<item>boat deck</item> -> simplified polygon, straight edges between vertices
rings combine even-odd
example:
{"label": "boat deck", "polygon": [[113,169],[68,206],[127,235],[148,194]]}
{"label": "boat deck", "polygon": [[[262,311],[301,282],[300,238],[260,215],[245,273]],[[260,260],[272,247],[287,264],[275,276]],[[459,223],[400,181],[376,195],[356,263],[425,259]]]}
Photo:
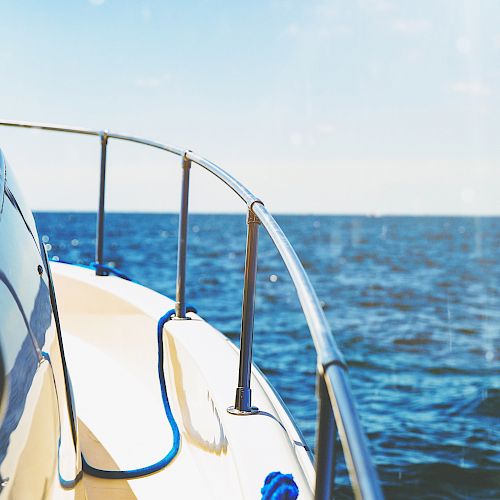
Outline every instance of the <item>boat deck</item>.
{"label": "boat deck", "polygon": [[[160,491],[174,498],[258,498],[266,476],[274,470],[293,474],[302,498],[311,498],[314,473],[310,457],[287,413],[263,376],[254,369],[252,380],[253,400],[262,412],[253,416],[234,416],[225,411],[233,403],[238,369],[238,352],[228,339],[196,315],[190,314],[191,320],[171,320],[164,326],[165,374],[170,405],[181,434],[181,448],[172,462],[159,472],[135,479],[103,479],[84,474],[84,486],[88,498],[126,499],[131,498],[157,498]],[[163,408],[157,369],[158,356],[156,328],[158,319],[174,305],[170,299],[137,284],[114,277],[98,277],[92,270],[64,264],[52,264],[62,326],[64,346],[74,391],[81,449],[88,463],[97,469],[126,470],[147,466],[163,458],[172,447],[172,432]]]}

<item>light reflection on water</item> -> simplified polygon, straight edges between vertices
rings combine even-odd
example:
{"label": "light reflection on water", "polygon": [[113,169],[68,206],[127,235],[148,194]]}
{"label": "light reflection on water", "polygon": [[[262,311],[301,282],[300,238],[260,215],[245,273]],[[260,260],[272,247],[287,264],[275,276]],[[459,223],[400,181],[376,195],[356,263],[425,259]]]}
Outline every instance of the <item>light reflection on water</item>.
{"label": "light reflection on water", "polygon": [[[278,219],[302,260],[319,295],[332,328],[350,366],[351,384],[388,498],[430,497],[491,498],[500,496],[500,366],[498,353],[500,321],[500,261],[497,253],[500,246],[500,219],[496,218],[283,216]],[[261,231],[257,309],[255,324],[255,359],[286,401],[308,441],[313,443],[315,423],[315,352],[287,273],[269,239]],[[237,343],[239,329],[245,238],[244,216],[194,215],[190,219],[188,279],[187,297],[204,317]],[[106,259],[140,282],[172,297],[175,289],[177,219],[175,215],[108,214],[107,221]],[[93,261],[95,217],[90,214],[36,214],[40,234],[50,236],[51,256],[78,263]],[[348,496],[343,465],[339,473],[340,496]]]}

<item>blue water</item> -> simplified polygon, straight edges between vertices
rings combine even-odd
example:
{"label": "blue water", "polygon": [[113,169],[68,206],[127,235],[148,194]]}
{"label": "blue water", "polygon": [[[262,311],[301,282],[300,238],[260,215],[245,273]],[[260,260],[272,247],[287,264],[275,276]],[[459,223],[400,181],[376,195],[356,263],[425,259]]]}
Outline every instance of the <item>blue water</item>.
{"label": "blue water", "polygon": [[[500,498],[500,334],[500,218],[282,216],[277,218],[298,253],[318,293],[337,340],[350,366],[351,384],[387,498]],[[254,359],[282,395],[309,443],[313,445],[315,426],[315,352],[289,277],[268,236],[260,232]],[[246,226],[243,215],[192,215],[190,219],[187,298],[202,316],[238,343]],[[105,259],[138,281],[172,297],[175,291],[177,217],[173,215],[108,214]],[[61,214],[37,213],[36,218],[40,234],[49,245],[51,256],[78,263],[94,261],[95,216],[91,214]],[[345,467],[339,464],[338,496],[349,497]]]}

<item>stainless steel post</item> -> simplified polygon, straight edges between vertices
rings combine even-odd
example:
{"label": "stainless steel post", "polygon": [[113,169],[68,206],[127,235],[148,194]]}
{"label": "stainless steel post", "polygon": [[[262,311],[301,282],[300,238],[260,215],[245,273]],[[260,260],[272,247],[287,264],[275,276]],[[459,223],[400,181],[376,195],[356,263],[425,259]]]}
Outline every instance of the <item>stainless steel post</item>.
{"label": "stainless steel post", "polygon": [[188,211],[189,191],[189,185],[191,162],[186,156],[186,151],[182,157],[182,170],[183,168],[182,179],[181,204],[179,218],[178,243],[177,268],[176,296],[175,313],[177,318],[182,319],[186,318],[185,286],[186,280],[186,266],[187,244]]}
{"label": "stainless steel post", "polygon": [[316,473],[315,500],[328,500],[332,498],[335,474],[336,456],[336,438],[337,430],[327,387],[323,375],[319,374],[317,379],[318,401],[318,420],[315,455],[316,459]]}
{"label": "stainless steel post", "polygon": [[240,353],[238,386],[236,391],[235,406],[228,408],[228,412],[234,414],[243,415],[252,414],[258,412],[257,408],[251,406],[251,391],[250,387],[254,321],[255,298],[257,263],[258,231],[260,223],[258,218],[250,208],[248,212],[247,221],[247,232],[246,255],[242,310],[241,332],[240,339]]}
{"label": "stainless steel post", "polygon": [[108,137],[108,133],[106,130],[99,133],[101,141],[101,153],[100,176],[99,204],[97,217],[96,240],[96,252],[95,256],[96,264],[96,274],[102,276],[107,274],[106,272],[101,270],[100,267],[103,263],[104,234],[105,210],[105,190],[106,168],[107,149]]}

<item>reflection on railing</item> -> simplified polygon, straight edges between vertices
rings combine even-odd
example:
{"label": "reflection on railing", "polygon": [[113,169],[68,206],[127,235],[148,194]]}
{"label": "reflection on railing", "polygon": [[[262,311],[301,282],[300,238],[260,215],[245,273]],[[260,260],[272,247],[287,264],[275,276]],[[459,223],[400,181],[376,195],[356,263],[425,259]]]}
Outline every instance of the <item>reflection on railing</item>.
{"label": "reflection on railing", "polygon": [[250,389],[257,258],[258,229],[261,224],[271,237],[286,266],[296,289],[317,353],[318,393],[319,405],[316,441],[316,476],[315,499],[329,499],[333,492],[336,455],[335,445],[337,432],[340,437],[354,493],[357,498],[370,499],[383,498],[378,477],[372,462],[347,379],[347,367],[333,337],[320,303],[305,271],[293,248],[277,223],[261,201],[236,179],[217,165],[189,150],[112,132],[25,122],[0,121],[0,125],[99,136],[101,142],[100,185],[96,237],[96,274],[105,274],[99,266],[103,264],[106,168],[107,148],[109,139],[129,141],[166,151],[181,157],[182,175],[181,203],[179,225],[176,296],[175,312],[178,319],[185,318],[186,308],[185,294],[189,187],[191,165],[194,163],[208,171],[233,190],[247,205],[247,238],[241,328],[239,377],[234,406],[228,407],[229,412],[243,415],[255,413],[256,408],[252,406]]}

